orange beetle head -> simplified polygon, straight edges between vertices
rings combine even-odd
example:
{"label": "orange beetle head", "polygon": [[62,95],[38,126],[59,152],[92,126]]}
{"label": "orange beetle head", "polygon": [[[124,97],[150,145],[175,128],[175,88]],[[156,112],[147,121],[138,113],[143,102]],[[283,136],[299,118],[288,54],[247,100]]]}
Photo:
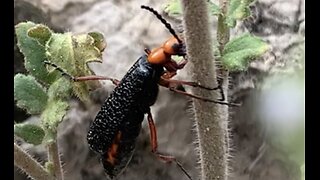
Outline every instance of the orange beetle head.
{"label": "orange beetle head", "polygon": [[166,41],[163,45],[164,52],[170,55],[174,55],[185,56],[186,54],[186,50],[185,45],[182,41],[180,44],[176,37],[172,37]]}
{"label": "orange beetle head", "polygon": [[152,64],[164,65],[168,63],[172,63],[169,61],[172,61],[171,56],[175,55],[176,56],[181,56],[185,57],[186,55],[186,51],[185,44],[180,41],[182,40],[177,40],[177,38],[175,37],[171,37],[161,46],[163,47],[156,48],[151,51],[152,52],[147,52],[148,56],[148,62]]}
{"label": "orange beetle head", "polygon": [[163,48],[161,47],[154,49],[148,54],[148,62],[152,64],[156,64],[161,65],[159,64],[164,64],[166,63],[168,58],[167,59],[167,55],[164,52]]}

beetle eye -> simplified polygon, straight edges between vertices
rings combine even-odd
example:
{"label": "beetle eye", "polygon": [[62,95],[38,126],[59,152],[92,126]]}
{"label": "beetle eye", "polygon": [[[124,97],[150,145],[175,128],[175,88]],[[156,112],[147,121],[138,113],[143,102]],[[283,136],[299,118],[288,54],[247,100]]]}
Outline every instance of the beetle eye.
{"label": "beetle eye", "polygon": [[179,52],[181,47],[182,47],[181,44],[177,43],[176,43],[172,45],[172,50],[173,48],[174,52]]}
{"label": "beetle eye", "polygon": [[182,56],[186,55],[186,50],[184,45],[182,44],[177,43],[173,44],[172,48],[174,51],[175,53],[176,51],[176,55]]}

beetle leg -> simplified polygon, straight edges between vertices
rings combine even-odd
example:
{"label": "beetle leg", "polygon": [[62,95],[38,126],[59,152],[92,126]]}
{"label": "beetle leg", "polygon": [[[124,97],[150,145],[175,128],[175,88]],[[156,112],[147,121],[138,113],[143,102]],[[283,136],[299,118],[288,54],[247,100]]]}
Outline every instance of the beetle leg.
{"label": "beetle leg", "polygon": [[147,56],[148,55],[152,52],[151,51],[149,48],[145,48],[144,50]]}
{"label": "beetle leg", "polygon": [[158,147],[157,138],[156,128],[153,120],[151,112],[149,111],[147,116],[150,132],[151,144],[152,148],[151,152],[155,154],[157,158],[167,163],[170,163],[174,161],[177,165],[185,174],[190,180],[192,180],[192,178],[191,177],[183,167],[179,161],[178,162],[174,156],[166,155],[164,155],[158,152],[157,147]]}
{"label": "beetle leg", "polygon": [[234,103],[225,102],[216,100],[214,100],[203,97],[195,95],[179,90],[174,87],[169,87],[169,90],[177,93],[181,94],[197,99],[207,102],[211,102],[224,105],[232,106],[236,106],[236,107],[240,106],[240,104]]}
{"label": "beetle leg", "polygon": [[163,65],[167,71],[171,72],[175,72],[180,69],[181,69],[186,65],[187,61],[188,60],[183,60],[183,61],[178,63],[171,59],[171,60],[164,64]]}
{"label": "beetle leg", "polygon": [[176,80],[170,79],[177,74],[176,71],[171,72],[169,71],[165,71],[165,73],[161,76],[160,83],[168,84],[175,84],[175,86],[184,85],[193,86],[191,87],[196,87],[208,90],[220,90],[221,98],[217,100],[222,101],[226,100],[225,99],[224,91],[223,90],[222,85],[223,81],[222,79],[218,79],[218,86],[213,88],[201,85],[199,82],[192,82],[188,81]]}
{"label": "beetle leg", "polygon": [[162,74],[161,78],[168,79],[169,79],[173,77],[177,74],[176,71],[172,72],[166,71]]}
{"label": "beetle leg", "polygon": [[[174,84],[175,84],[174,86],[184,85],[193,86],[191,87],[196,87],[208,90],[220,90],[221,98],[217,100],[222,101],[226,100],[225,99],[225,96],[222,87],[222,81],[218,80],[218,86],[213,88],[201,85],[199,82],[192,82],[188,81],[176,80],[170,79],[177,74],[175,73],[177,72],[171,72],[167,71],[161,76],[160,83],[161,86],[161,83],[166,84],[170,84],[171,87],[173,83]],[[164,85],[168,87],[170,86],[166,85]]]}
{"label": "beetle leg", "polygon": [[110,80],[113,84],[117,86],[120,82],[120,81],[116,79],[103,76],[91,75],[92,76],[87,76],[75,77],[72,80],[76,82],[83,81],[98,80]]}
{"label": "beetle leg", "polygon": [[54,67],[57,71],[61,72],[62,75],[67,77],[73,81],[78,82],[82,81],[86,81],[95,80],[93,81],[100,80],[110,80],[113,84],[117,86],[120,82],[120,81],[116,79],[103,76],[92,75],[88,76],[75,77],[68,73],[60,67],[57,65],[49,61],[44,61],[45,64]]}
{"label": "beetle leg", "polygon": [[[169,90],[177,93],[181,94],[197,99],[207,102],[211,102],[224,105],[233,106],[240,106],[240,104],[231,103],[225,102],[218,100],[214,100],[199,96],[191,94],[181,90],[177,89],[178,86],[182,84],[191,85],[191,87],[193,82],[187,82],[175,80],[173,80],[161,78],[159,82],[159,86],[160,85],[164,87],[169,88]],[[222,89],[222,88],[218,86],[216,89]],[[223,93],[223,97],[224,99],[224,95]],[[200,86],[195,86],[198,87]]]}
{"label": "beetle leg", "polygon": [[[221,86],[220,85],[214,88],[209,87],[201,85],[199,82],[192,82],[188,81],[176,80],[170,79],[166,79],[164,80],[168,82],[169,83],[177,85],[175,86],[182,85],[186,85],[194,87],[196,87],[208,90],[217,90],[221,88]],[[220,101],[222,101],[225,99],[223,98],[224,99]]]}
{"label": "beetle leg", "polygon": [[157,152],[157,145],[158,147],[157,140],[157,136],[156,129],[152,116],[151,112],[148,112],[148,114],[147,118],[150,131],[150,135],[151,141],[152,152],[155,153]]}
{"label": "beetle leg", "polygon": [[218,83],[217,89],[219,89],[220,90],[221,98],[217,100],[221,101],[224,101],[225,99],[225,97],[222,85],[223,83],[223,79],[219,78],[217,79]]}

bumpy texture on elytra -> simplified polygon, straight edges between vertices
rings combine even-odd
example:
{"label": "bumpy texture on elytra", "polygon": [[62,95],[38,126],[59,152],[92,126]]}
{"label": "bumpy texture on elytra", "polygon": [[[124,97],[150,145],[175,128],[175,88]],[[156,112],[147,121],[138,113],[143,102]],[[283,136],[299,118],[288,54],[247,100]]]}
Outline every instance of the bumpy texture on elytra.
{"label": "bumpy texture on elytra", "polygon": [[[142,122],[144,118],[144,114],[150,111],[150,106],[154,104],[159,90],[157,82],[158,82],[163,71],[163,67],[151,65],[147,61],[147,56],[143,54],[130,69],[110,96],[106,100],[90,128],[87,138],[90,148],[96,152],[102,155],[102,162],[105,168],[106,173],[111,177],[118,175],[122,169],[126,166],[132,155],[135,145],[135,141],[140,132]],[[113,164],[107,161],[108,156],[107,154],[119,130],[121,133],[121,139],[116,154],[116,162]]]}

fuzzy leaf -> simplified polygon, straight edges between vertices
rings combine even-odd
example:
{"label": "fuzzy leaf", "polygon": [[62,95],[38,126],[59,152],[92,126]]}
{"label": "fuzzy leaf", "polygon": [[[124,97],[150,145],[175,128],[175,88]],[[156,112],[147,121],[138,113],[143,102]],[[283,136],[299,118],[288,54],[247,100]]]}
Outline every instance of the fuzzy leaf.
{"label": "fuzzy leaf", "polygon": [[22,123],[24,124],[15,124],[14,127],[14,134],[23,139],[25,142],[30,143],[34,145],[38,145],[42,143],[43,137],[44,139],[45,134],[44,130],[39,126],[34,124]]}
{"label": "fuzzy leaf", "polygon": [[27,31],[28,36],[36,39],[41,45],[45,46],[46,43],[50,38],[52,34],[52,32],[47,26],[40,24],[37,25],[31,28]]}
{"label": "fuzzy leaf", "polygon": [[68,79],[64,77],[62,77],[56,81],[49,87],[48,91],[47,95],[48,93],[49,100],[58,99],[66,99],[70,98],[71,94],[72,87],[71,83],[73,83]]}
{"label": "fuzzy leaf", "polygon": [[32,38],[27,35],[28,30],[36,26],[37,25],[31,22],[23,22],[15,26],[15,30],[17,38],[17,44],[20,50],[24,56],[25,58],[25,67],[27,70],[29,72],[36,78],[42,82],[48,84],[55,80],[55,79],[58,74],[56,73],[48,74],[48,73],[43,63],[43,62],[46,58],[45,53],[45,47],[40,44],[39,42]]}
{"label": "fuzzy leaf", "polygon": [[48,97],[44,88],[36,81],[34,77],[30,75],[26,76],[22,74],[16,74],[14,78],[14,97],[17,102],[17,106],[21,108],[26,109],[28,113],[33,114],[40,114],[44,109],[46,105]]}
{"label": "fuzzy leaf", "polygon": [[230,2],[228,10],[226,17],[226,23],[228,26],[232,28],[235,27],[237,19],[238,20],[242,20],[248,17],[251,13],[249,7],[249,5],[255,0],[230,0]]}
{"label": "fuzzy leaf", "polygon": [[87,34],[85,34],[81,35],[73,36],[72,40],[74,45],[73,48],[75,56],[76,61],[75,61],[77,65],[83,69],[79,69],[86,72],[87,73],[92,73],[92,72],[86,63],[91,62],[97,62],[102,63],[102,54],[100,50],[95,46],[96,41],[95,40],[93,37]]}
{"label": "fuzzy leaf", "polygon": [[[76,75],[77,77],[82,76],[92,75],[95,73],[89,68],[88,63],[93,62],[103,63],[102,62],[102,53],[95,45],[95,39],[90,36],[91,35],[84,34],[82,35],[73,36],[73,40],[72,38],[74,44],[78,44],[78,46],[74,46],[74,51],[76,62],[75,60],[76,66]],[[86,102],[90,101],[89,96],[88,96],[91,89],[96,89],[100,85],[98,81],[87,81],[85,82],[79,82],[73,83],[73,90],[75,95],[79,97],[82,101]]]}
{"label": "fuzzy leaf", "polygon": [[248,66],[251,61],[265,53],[269,48],[269,45],[259,38],[251,35],[249,34],[245,34],[241,36],[233,39],[229,42],[226,45],[222,54],[222,62],[223,64],[228,70],[233,71],[239,71],[246,70]]}
{"label": "fuzzy leaf", "polygon": [[47,106],[46,107],[41,116],[41,121],[43,128],[51,132],[56,132],[56,129],[60,122],[62,122],[63,118],[65,115],[68,109],[69,105],[66,101],[58,99],[54,99],[54,100],[48,102]]}
{"label": "fuzzy leaf", "polygon": [[[75,72],[75,68],[74,66],[75,62],[74,55],[72,47],[72,42],[71,35],[70,33],[66,33],[62,34],[54,33],[49,41],[47,42],[46,47],[46,55],[47,60],[48,60],[62,68],[67,72],[71,74]],[[51,72],[55,70],[55,68],[51,67],[47,69]]]}
{"label": "fuzzy leaf", "polygon": [[[66,72],[70,74],[75,77],[78,77],[92,75],[94,74],[90,68],[88,67],[88,63],[93,62],[102,62],[102,52],[95,45],[97,42],[93,37],[87,34],[83,34],[75,36],[72,36],[70,33],[60,34],[55,33],[45,47],[47,47],[47,58]],[[91,82],[88,81],[84,82],[78,82],[72,83],[73,89],[73,93],[85,102],[89,101],[89,90],[94,89],[98,86],[98,82]],[[102,38],[97,34],[95,34],[97,39]],[[55,69],[51,67],[52,71]]]}
{"label": "fuzzy leaf", "polygon": [[103,52],[107,45],[107,43],[105,42],[103,34],[102,34],[98,32],[91,32],[87,34],[92,37],[94,40],[94,46],[98,48],[99,50],[99,51]]}

